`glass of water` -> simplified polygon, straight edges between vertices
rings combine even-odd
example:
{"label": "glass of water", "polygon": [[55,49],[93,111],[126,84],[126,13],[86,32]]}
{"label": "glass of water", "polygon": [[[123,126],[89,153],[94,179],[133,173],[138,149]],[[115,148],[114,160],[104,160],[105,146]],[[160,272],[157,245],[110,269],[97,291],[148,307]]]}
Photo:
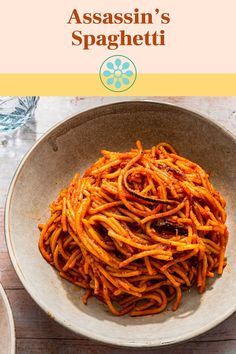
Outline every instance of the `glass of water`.
{"label": "glass of water", "polygon": [[5,132],[6,133],[22,126],[26,123],[27,120],[31,118],[34,113],[39,97],[37,96],[0,96],[0,133]]}

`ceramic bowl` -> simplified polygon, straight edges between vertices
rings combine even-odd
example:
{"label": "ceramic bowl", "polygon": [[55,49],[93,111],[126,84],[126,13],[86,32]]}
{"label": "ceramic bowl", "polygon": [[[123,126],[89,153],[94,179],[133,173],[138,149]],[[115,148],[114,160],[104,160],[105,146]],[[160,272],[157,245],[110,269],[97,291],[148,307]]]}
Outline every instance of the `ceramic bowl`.
{"label": "ceramic bowl", "polygon": [[14,323],[12,314],[10,306],[5,292],[1,284],[0,285],[0,354],[14,354],[15,352],[15,334]]}
{"label": "ceramic bowl", "polygon": [[[9,192],[6,208],[6,239],[11,259],[18,275],[27,290],[40,307],[60,323],[75,332],[100,341],[121,346],[147,347],[171,344],[189,339],[210,329],[231,315],[236,310],[236,205],[235,201],[236,181],[236,140],[231,134],[210,120],[196,113],[171,105],[139,101],[113,104],[99,107],[79,114],[57,125],[44,135],[24,158],[14,177]],[[100,155],[100,150],[126,151],[133,147],[139,138],[146,148],[163,141],[171,143],[179,153],[196,162],[210,172],[213,183],[227,201],[228,223],[230,238],[227,250],[228,265],[225,270],[223,276],[208,283],[207,290],[202,296],[194,289],[185,293],[180,308],[175,312],[168,310],[160,314],[140,318],[118,317],[111,315],[103,304],[92,298],[87,306],[83,305],[79,289],[58,276],[57,272],[43,259],[38,249],[39,232],[37,226],[39,222],[45,221],[49,214],[48,206],[62,188],[66,186],[76,171],[84,172]]]}

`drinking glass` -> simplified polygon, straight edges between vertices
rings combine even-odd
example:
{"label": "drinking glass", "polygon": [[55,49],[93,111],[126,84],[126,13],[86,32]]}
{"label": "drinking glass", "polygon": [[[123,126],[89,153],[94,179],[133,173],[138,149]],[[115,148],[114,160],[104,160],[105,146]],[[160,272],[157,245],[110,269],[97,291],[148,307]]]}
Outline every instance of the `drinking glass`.
{"label": "drinking glass", "polygon": [[0,133],[6,133],[22,126],[26,123],[27,120],[31,118],[34,113],[39,97],[37,96],[0,96]]}

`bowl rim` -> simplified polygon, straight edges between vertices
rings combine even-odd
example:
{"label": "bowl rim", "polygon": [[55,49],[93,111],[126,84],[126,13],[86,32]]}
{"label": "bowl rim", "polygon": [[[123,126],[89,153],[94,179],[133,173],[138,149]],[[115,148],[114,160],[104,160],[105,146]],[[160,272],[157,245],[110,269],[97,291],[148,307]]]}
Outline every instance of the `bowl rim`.
{"label": "bowl rim", "polygon": [[[72,326],[69,321],[65,320],[63,317],[51,312],[51,310],[44,301],[39,298],[32,288],[27,282],[16,259],[11,241],[10,226],[10,217],[11,201],[15,185],[23,167],[28,158],[32,154],[39,144],[48,138],[52,132],[67,122],[78,119],[81,115],[91,113],[97,110],[117,106],[123,106],[131,104],[150,105],[156,105],[173,108],[192,115],[196,115],[201,120],[208,123],[212,126],[221,130],[236,143],[236,136],[227,129],[221,124],[212,120],[211,118],[204,114],[175,104],[146,99],[141,99],[139,100],[135,100],[119,101],[107,104],[100,104],[88,109],[83,110],[70,116],[55,124],[49,129],[37,140],[23,157],[12,178],[8,191],[5,206],[5,210],[4,225],[6,242],[11,261],[16,272],[25,289],[43,311],[61,325],[78,335],[81,335],[90,339],[98,342],[116,346],[135,348],[162,347],[184,342],[203,334],[215,327],[225,320],[236,311],[236,300],[234,306],[231,306],[228,311],[218,317],[217,319],[213,320],[203,327],[188,333],[178,336],[171,341],[159,340],[146,341],[141,343],[134,343],[133,341],[121,340],[114,338],[111,339],[85,330],[81,327]],[[97,118],[95,116],[92,120]]]}
{"label": "bowl rim", "polygon": [[10,304],[8,298],[4,289],[1,283],[0,284],[0,297],[2,298],[6,311],[8,321],[10,330],[10,354],[14,354],[15,352],[16,343],[15,334],[15,328],[13,316]]}

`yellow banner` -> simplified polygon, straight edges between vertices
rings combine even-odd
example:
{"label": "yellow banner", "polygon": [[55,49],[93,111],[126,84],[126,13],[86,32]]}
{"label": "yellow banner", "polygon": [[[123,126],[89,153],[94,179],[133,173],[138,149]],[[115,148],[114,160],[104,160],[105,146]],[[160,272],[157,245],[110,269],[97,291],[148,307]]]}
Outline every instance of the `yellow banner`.
{"label": "yellow banner", "polygon": [[31,95],[48,96],[52,95],[59,96],[74,96],[78,95],[89,96],[137,96],[141,95],[150,96],[214,96],[232,96],[236,95],[236,74],[138,74],[137,79],[132,87],[128,90],[124,92],[112,92],[102,85],[98,74],[0,74],[0,96],[11,95]]}

